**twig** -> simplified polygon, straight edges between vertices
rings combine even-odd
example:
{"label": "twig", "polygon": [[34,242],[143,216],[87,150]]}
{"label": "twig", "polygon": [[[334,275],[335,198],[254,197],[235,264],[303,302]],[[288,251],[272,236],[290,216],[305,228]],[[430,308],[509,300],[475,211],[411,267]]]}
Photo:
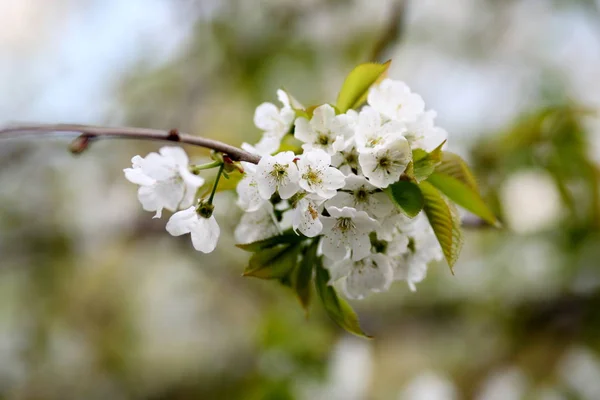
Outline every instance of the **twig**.
{"label": "twig", "polygon": [[226,154],[234,161],[244,161],[257,164],[260,159],[260,157],[233,146],[214,140],[178,132],[177,130],[172,130],[168,131],[155,129],[124,127],[103,127],[73,124],[33,124],[31,125],[18,125],[2,128],[0,128],[0,138],[6,137],[32,135],[43,135],[58,132],[80,133],[82,135],[77,138],[71,147],[71,151],[78,152],[85,150],[91,140],[102,138],[125,138],[147,140],[169,141],[183,143],[210,149]]}

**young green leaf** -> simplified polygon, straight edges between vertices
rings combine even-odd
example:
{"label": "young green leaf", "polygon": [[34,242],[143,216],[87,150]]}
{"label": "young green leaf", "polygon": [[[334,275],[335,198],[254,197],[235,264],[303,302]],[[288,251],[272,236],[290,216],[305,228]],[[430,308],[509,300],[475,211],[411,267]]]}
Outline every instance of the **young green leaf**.
{"label": "young green leaf", "polygon": [[421,149],[417,149],[413,150],[413,175],[417,182],[420,182],[428,178],[442,161],[442,148],[446,141],[444,141],[435,149],[429,153]]}
{"label": "young green leaf", "polygon": [[330,277],[328,270],[323,267],[320,258],[315,266],[316,270],[316,278],[315,285],[322,303],[327,313],[334,322],[347,331],[358,336],[370,338],[370,336],[366,335],[360,326],[358,318],[355,312],[347,302],[338,296],[334,288],[328,284]]}
{"label": "young green leaf", "polygon": [[418,185],[410,181],[399,181],[387,187],[386,192],[389,196],[394,204],[404,213],[411,218],[413,218],[423,209],[424,203],[424,198]]}
{"label": "young green leaf", "polygon": [[447,152],[443,152],[443,158],[441,163],[436,167],[435,171],[427,180],[458,205],[464,208],[493,225],[498,225],[497,218],[487,206],[481,197],[477,183],[466,162],[459,156],[453,153]]}
{"label": "young green leaf", "polygon": [[493,225],[498,223],[496,217],[493,213],[487,206],[479,194],[466,184],[451,176],[439,173],[434,173],[426,180],[447,196],[451,200],[460,206],[480,217],[487,222]]}
{"label": "young green leaf", "polygon": [[350,109],[356,108],[366,101],[369,88],[383,77],[389,67],[391,61],[382,64],[374,63],[367,63],[359,65],[353,70],[349,74],[346,79],[338,96],[336,105],[338,110],[343,113]]}
{"label": "young green leaf", "polygon": [[250,243],[242,244],[236,244],[236,247],[249,252],[256,252],[261,250],[270,248],[280,244],[294,244],[299,242],[305,239],[305,237],[297,234],[290,229],[284,232],[280,235],[275,236],[265,239]]}
{"label": "young green leaf", "polygon": [[442,161],[436,168],[434,172],[448,175],[458,180],[479,194],[479,189],[476,180],[466,162],[457,154],[450,152],[442,152]]}
{"label": "young green leaf", "polygon": [[432,227],[452,272],[453,272],[453,267],[461,251],[463,242],[462,237],[462,232],[460,226],[460,218],[455,208],[447,203],[446,201],[436,188],[426,181],[419,184],[424,198],[424,210]]}
{"label": "young green leaf", "polygon": [[314,266],[317,260],[318,240],[314,240],[306,250],[302,259],[293,273],[292,278],[292,286],[302,306],[308,314],[311,297],[311,282],[313,274]]}
{"label": "young green leaf", "polygon": [[248,266],[242,275],[255,277],[263,279],[278,279],[286,277],[296,266],[300,247],[299,245],[277,245],[277,246],[259,251],[250,258]]}

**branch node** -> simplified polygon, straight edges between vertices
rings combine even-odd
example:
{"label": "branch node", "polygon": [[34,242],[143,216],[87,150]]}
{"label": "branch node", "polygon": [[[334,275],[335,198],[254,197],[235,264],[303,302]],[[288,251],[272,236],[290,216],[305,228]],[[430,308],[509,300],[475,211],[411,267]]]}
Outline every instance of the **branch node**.
{"label": "branch node", "polygon": [[84,152],[84,151],[88,149],[91,142],[96,136],[89,134],[82,134],[71,142],[68,148],[72,154],[80,154]]}
{"label": "branch node", "polygon": [[179,131],[175,128],[174,128],[170,130],[167,137],[166,136],[166,140],[171,141],[178,142],[182,139],[180,138]]}

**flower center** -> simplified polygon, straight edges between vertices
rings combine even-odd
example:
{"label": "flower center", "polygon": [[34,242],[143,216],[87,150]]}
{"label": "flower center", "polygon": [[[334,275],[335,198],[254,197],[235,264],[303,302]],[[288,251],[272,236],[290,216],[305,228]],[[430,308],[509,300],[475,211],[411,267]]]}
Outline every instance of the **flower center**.
{"label": "flower center", "polygon": [[366,202],[368,199],[369,192],[363,187],[362,187],[355,191],[355,197],[357,202],[362,203]]}
{"label": "flower center", "polygon": [[356,153],[354,152],[350,152],[352,153],[347,153],[345,156],[345,162],[350,166],[357,166],[357,164],[358,158]]}
{"label": "flower center", "polygon": [[318,218],[318,212],[310,203],[308,207],[308,212],[309,212],[312,219],[315,220]]}
{"label": "flower center", "polygon": [[322,183],[321,173],[317,170],[315,170],[310,167],[308,167],[308,171],[301,176],[310,184],[308,185],[317,185]]}
{"label": "flower center", "polygon": [[367,147],[374,147],[382,142],[382,137],[380,136],[373,136],[366,142]]}
{"label": "flower center", "polygon": [[324,133],[319,133],[319,135],[317,139],[318,144],[325,146],[329,144],[330,142],[330,136]]}
{"label": "flower center", "polygon": [[355,229],[355,226],[351,218],[346,217],[342,217],[337,219],[337,222],[336,227],[340,232],[345,233],[347,232]]}
{"label": "flower center", "polygon": [[278,163],[276,163],[273,167],[272,171],[271,172],[271,176],[273,176],[277,182],[281,183],[285,178],[287,175],[287,165],[282,165]]}

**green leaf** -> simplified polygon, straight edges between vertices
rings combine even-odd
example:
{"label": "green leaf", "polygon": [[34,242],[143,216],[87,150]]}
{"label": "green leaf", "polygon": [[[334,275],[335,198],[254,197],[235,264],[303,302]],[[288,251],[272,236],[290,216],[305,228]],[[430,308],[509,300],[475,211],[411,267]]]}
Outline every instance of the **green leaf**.
{"label": "green leaf", "polygon": [[298,243],[306,238],[305,237],[297,234],[291,230],[287,230],[280,235],[254,242],[245,244],[236,244],[236,247],[249,252],[256,252],[261,250],[270,248],[280,244],[291,244]]}
{"label": "green leaf", "polygon": [[243,276],[250,276],[263,279],[280,279],[286,277],[295,267],[298,261],[298,257],[300,246],[296,245],[277,245],[277,246],[259,251],[250,258],[248,267],[244,271]]}
{"label": "green leaf", "polygon": [[453,274],[453,267],[457,259],[462,248],[463,241],[459,215],[455,207],[447,202],[436,188],[426,181],[419,184],[425,200],[424,210],[439,242],[442,248],[445,257]]}
{"label": "green leaf", "polygon": [[308,314],[311,297],[311,282],[313,274],[314,266],[317,260],[317,252],[319,241],[315,239],[307,249],[300,263],[294,271],[292,278],[292,286],[302,306]]}
{"label": "green leaf", "polygon": [[338,96],[336,105],[338,110],[343,113],[350,109],[356,108],[362,104],[366,100],[369,88],[375,83],[382,78],[389,68],[390,61],[382,64],[376,63],[367,63],[359,65],[349,73],[344,82],[341,90]]}
{"label": "green leaf", "polygon": [[387,187],[386,191],[395,205],[410,218],[414,218],[423,209],[424,203],[424,198],[418,185],[410,181],[399,181]]}
{"label": "green leaf", "polygon": [[328,284],[330,277],[328,270],[323,267],[320,258],[316,265],[316,278],[315,285],[322,303],[327,313],[334,322],[347,331],[358,336],[371,338],[364,333],[359,323],[358,316],[347,302],[338,296],[334,288]]}
{"label": "green leaf", "polygon": [[427,180],[444,194],[451,200],[460,206],[480,217],[487,222],[493,225],[499,224],[495,215],[488,207],[480,195],[477,183],[466,162],[459,156],[453,153],[448,152],[444,152],[442,163],[437,167],[435,171]]}
{"label": "green leaf", "polygon": [[421,149],[417,149],[413,150],[413,174],[415,179],[420,182],[428,178],[433,173],[435,169],[441,162],[443,153],[442,148],[446,141],[444,141],[435,149],[429,153]]}
{"label": "green leaf", "polygon": [[434,173],[426,180],[447,196],[451,200],[460,206],[480,217],[487,222],[493,225],[497,225],[498,221],[493,213],[487,206],[479,194],[471,188],[462,182],[448,175],[438,173]]}
{"label": "green leaf", "polygon": [[438,173],[448,175],[458,180],[479,194],[479,189],[476,180],[466,162],[457,154],[449,152],[443,152],[442,157],[442,162],[436,167],[435,172]]}

